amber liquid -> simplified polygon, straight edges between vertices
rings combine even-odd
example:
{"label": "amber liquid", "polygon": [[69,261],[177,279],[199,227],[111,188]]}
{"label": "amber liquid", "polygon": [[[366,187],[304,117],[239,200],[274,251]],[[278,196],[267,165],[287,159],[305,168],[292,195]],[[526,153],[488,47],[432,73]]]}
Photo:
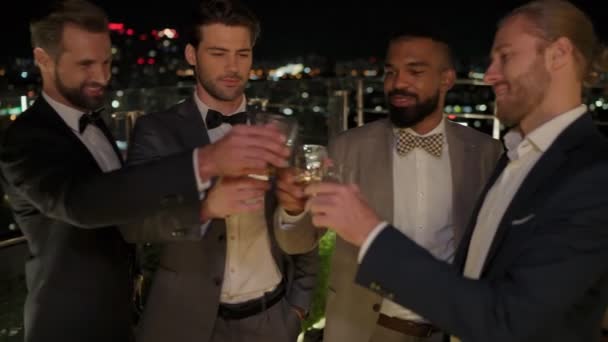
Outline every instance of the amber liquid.
{"label": "amber liquid", "polygon": [[295,182],[298,185],[305,186],[315,182],[320,182],[323,180],[322,169],[318,168],[320,169],[306,170],[298,170],[298,171]]}

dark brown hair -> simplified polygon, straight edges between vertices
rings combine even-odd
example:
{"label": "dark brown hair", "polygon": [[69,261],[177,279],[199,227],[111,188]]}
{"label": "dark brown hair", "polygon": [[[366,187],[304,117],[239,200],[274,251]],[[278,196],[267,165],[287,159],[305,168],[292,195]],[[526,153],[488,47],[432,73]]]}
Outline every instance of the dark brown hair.
{"label": "dark brown hair", "polygon": [[186,31],[187,42],[196,48],[202,39],[200,28],[203,26],[218,23],[230,26],[243,26],[248,28],[251,34],[251,43],[254,45],[260,33],[260,24],[258,19],[252,11],[251,11],[238,0],[203,0],[193,13],[188,27]]}

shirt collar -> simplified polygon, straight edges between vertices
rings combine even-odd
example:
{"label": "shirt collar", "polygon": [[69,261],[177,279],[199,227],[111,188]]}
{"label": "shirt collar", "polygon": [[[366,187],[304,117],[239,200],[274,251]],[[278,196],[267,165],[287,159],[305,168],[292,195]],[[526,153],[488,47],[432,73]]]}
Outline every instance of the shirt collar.
{"label": "shirt collar", "polygon": [[68,126],[74,131],[79,132],[79,121],[80,117],[84,114],[84,112],[61,103],[55,100],[43,91],[42,94],[43,97],[47,102],[57,113]]}
{"label": "shirt collar", "polygon": [[559,115],[535,129],[523,138],[520,130],[517,128],[510,130],[504,137],[506,147],[508,151],[508,155],[511,160],[517,159],[522,154],[519,150],[525,141],[529,142],[539,153],[544,153],[552,144],[562,131],[566,129],[571,123],[575,121],[588,111],[586,105],[582,104],[574,108]]}
{"label": "shirt collar", "polygon": [[[202,116],[204,122],[206,119],[207,113],[210,108],[210,107],[201,100],[195,90],[194,95],[194,100],[198,109]],[[246,98],[243,94],[241,103],[237,109],[231,113],[230,113],[226,115],[231,115],[237,113],[242,112],[246,110]]]}

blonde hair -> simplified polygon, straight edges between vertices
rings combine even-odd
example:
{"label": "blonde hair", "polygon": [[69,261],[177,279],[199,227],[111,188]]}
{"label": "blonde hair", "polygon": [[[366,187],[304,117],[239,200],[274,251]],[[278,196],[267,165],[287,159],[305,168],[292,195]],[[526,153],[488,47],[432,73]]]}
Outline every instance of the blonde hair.
{"label": "blonde hair", "polygon": [[505,21],[516,16],[522,16],[528,19],[533,28],[532,33],[549,42],[553,42],[562,37],[568,38],[575,48],[574,55],[577,62],[577,73],[585,86],[593,86],[599,79],[601,73],[608,71],[608,48],[599,42],[594,30],[592,22],[586,14],[568,1],[560,0],[537,0],[519,7],[514,10],[501,20],[499,27],[503,25]]}

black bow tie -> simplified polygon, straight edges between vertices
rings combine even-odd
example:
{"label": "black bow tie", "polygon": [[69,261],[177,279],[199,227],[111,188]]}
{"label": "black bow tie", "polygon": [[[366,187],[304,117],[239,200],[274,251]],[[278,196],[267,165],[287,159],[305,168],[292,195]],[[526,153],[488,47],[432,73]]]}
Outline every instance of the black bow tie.
{"label": "black bow tie", "polygon": [[213,129],[220,126],[223,123],[227,123],[231,125],[242,124],[246,124],[248,116],[246,112],[241,112],[228,116],[226,116],[214,110],[209,109],[207,113],[205,121],[206,123],[207,129]]}
{"label": "black bow tie", "polygon": [[99,127],[102,122],[101,113],[102,109],[98,109],[100,110],[93,111],[89,113],[86,113],[81,116],[79,120],[79,133],[82,134],[85,130],[89,124],[92,124],[98,127]]}

